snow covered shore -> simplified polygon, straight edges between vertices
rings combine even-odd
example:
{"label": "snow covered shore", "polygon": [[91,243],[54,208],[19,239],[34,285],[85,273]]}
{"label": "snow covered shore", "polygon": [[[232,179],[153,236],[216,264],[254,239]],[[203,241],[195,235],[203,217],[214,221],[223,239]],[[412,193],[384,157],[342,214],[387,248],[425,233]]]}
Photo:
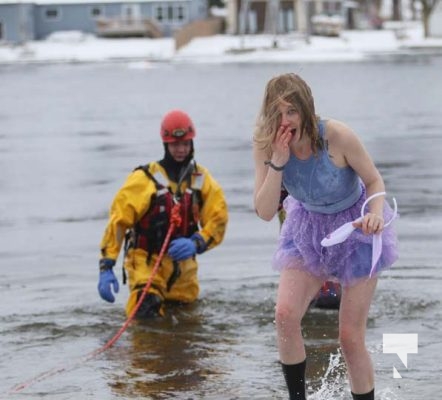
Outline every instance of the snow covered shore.
{"label": "snow covered shore", "polygon": [[61,32],[41,41],[32,41],[20,46],[0,45],[0,64],[113,62],[120,61],[165,62],[197,62],[202,63],[225,62],[302,62],[363,61],[368,58],[409,54],[420,52],[442,54],[442,39],[424,39],[420,22],[372,31],[343,31],[339,38],[313,36],[307,37],[296,34],[279,35],[275,37],[270,35],[248,35],[244,36],[222,35],[194,39],[186,46],[176,52],[173,38],[149,39],[140,38],[134,39],[102,39],[76,32]]}

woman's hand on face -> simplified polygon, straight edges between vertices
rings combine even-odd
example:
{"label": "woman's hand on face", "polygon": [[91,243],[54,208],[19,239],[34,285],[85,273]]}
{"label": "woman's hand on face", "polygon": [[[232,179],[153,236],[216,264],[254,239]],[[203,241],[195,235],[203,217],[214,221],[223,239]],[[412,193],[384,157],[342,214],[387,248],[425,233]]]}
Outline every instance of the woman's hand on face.
{"label": "woman's hand on face", "polygon": [[275,139],[272,144],[272,150],[273,154],[272,157],[272,161],[275,165],[279,166],[283,166],[288,162],[290,154],[289,144],[291,140],[293,135],[291,131],[290,126],[281,125],[276,133]]}
{"label": "woman's hand on face", "polygon": [[372,213],[367,213],[364,217],[362,221],[357,222],[353,224],[353,226],[362,230],[364,234],[376,234],[382,232],[384,225],[384,219],[380,216],[376,214]]}

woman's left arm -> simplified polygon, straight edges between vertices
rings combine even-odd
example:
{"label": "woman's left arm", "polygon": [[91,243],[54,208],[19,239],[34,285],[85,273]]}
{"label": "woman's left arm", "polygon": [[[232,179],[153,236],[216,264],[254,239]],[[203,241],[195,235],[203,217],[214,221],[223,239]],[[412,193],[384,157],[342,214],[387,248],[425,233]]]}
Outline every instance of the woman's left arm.
{"label": "woman's left arm", "polygon": [[[367,198],[376,193],[385,191],[385,185],[382,177],[375,165],[371,157],[358,137],[349,127],[342,123],[336,121],[336,137],[343,156],[347,164],[354,169],[366,187],[366,194]],[[365,216],[363,221],[356,226],[367,234],[381,232],[384,226],[383,213],[384,196],[379,196],[370,201],[368,205],[369,212]]]}

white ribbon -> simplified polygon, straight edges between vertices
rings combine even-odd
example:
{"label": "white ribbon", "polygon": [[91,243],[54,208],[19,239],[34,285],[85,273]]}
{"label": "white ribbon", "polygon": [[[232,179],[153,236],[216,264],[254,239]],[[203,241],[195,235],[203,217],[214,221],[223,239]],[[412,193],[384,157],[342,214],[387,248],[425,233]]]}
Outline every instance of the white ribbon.
{"label": "white ribbon", "polygon": [[[360,222],[364,219],[365,209],[368,203],[373,199],[380,196],[386,195],[386,192],[377,192],[366,199],[361,208],[361,217],[360,217],[353,221],[347,222],[325,237],[321,242],[321,246],[327,247],[344,242],[356,228],[352,225],[355,223]],[[372,249],[372,261],[370,273],[370,278],[371,278],[375,270],[376,263],[378,262],[382,251],[382,232],[373,234]],[[393,198],[394,209],[393,214],[390,220],[384,224],[384,228],[391,224],[393,220],[397,217],[397,203],[395,198]]]}

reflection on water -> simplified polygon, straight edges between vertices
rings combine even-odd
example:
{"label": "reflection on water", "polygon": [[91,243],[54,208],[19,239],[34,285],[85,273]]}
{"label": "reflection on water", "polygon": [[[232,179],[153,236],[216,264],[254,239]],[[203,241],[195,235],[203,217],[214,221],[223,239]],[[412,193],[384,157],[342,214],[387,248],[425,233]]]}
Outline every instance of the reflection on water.
{"label": "reflection on water", "polygon": [[[440,333],[442,328],[440,243],[442,236],[442,184],[440,162],[442,135],[440,58],[428,58],[425,63],[375,62],[362,64],[161,66],[147,70],[129,70],[123,65],[55,66],[0,68],[1,109],[0,142],[0,231],[2,239],[0,274],[0,393],[42,372],[74,362],[105,344],[123,325],[127,288],[123,286],[114,305],[101,302],[96,291],[98,247],[111,199],[129,172],[136,166],[160,157],[163,151],[158,132],[159,119],[170,107],[183,107],[192,115],[197,126],[196,160],[209,168],[226,191],[230,212],[230,222],[224,244],[200,258],[201,299],[194,306],[171,308],[165,320],[132,324],[113,347],[97,357],[39,383],[10,399],[172,399],[218,400],[285,399],[287,395],[277,355],[273,317],[278,277],[269,267],[278,234],[278,223],[264,223],[255,216],[252,203],[253,165],[250,148],[251,136],[264,85],[270,76],[289,71],[299,72],[311,83],[320,115],[344,120],[360,134],[384,176],[389,194],[397,199],[401,216],[395,223],[399,231],[400,260],[380,281],[370,314],[367,337],[376,372],[377,393],[380,400],[412,400],[437,397],[442,369]],[[306,315],[303,330],[309,357],[307,366],[309,393],[312,400],[349,399],[345,367],[338,345],[337,311],[312,310]],[[408,369],[393,355],[382,354],[382,333],[419,333],[419,354],[409,356]],[[400,383],[391,376],[394,365],[403,377]]]}
{"label": "reflection on water", "polygon": [[124,348],[118,348],[118,351],[109,353],[107,357],[119,359],[119,355],[124,352],[124,362],[115,376],[113,372],[109,374],[110,382],[113,391],[124,398],[140,396],[145,398],[160,399],[170,398],[175,393],[183,393],[197,391],[199,386],[209,376],[218,373],[204,367],[204,362],[210,355],[210,345],[211,339],[203,329],[203,319],[194,306],[188,310],[181,310],[175,309],[173,314],[168,315],[165,320],[151,321],[147,323],[138,322],[132,326],[125,342]]}

